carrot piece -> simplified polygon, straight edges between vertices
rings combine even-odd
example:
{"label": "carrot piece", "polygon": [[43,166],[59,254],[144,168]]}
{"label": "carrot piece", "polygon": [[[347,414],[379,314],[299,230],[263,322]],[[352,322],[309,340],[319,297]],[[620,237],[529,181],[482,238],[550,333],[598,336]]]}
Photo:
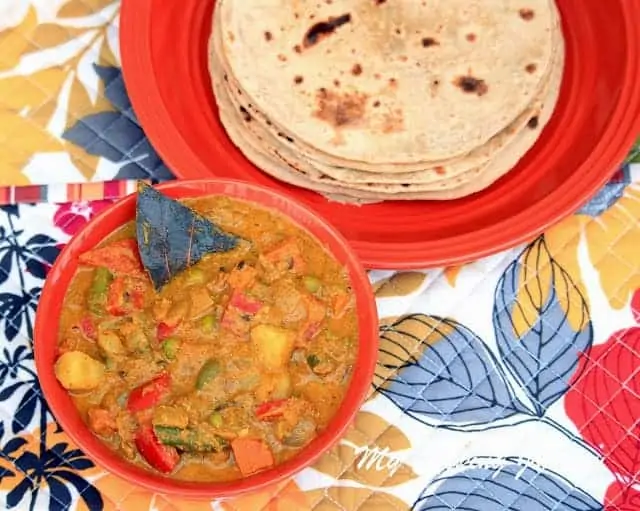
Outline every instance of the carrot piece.
{"label": "carrot piece", "polygon": [[117,429],[115,418],[108,410],[101,408],[91,408],[88,412],[88,420],[90,429],[97,434],[103,436],[108,436],[115,432]]}
{"label": "carrot piece", "polygon": [[350,303],[350,296],[346,293],[340,293],[333,296],[332,302],[333,316],[337,318],[342,317],[349,307]]}
{"label": "carrot piece", "polygon": [[295,239],[290,238],[277,247],[266,254],[265,255],[265,259],[274,264],[278,263],[285,260],[293,271],[300,273],[304,273],[306,266],[299,246]]}
{"label": "carrot piece", "polygon": [[269,448],[262,440],[246,438],[237,438],[232,441],[231,446],[235,459],[237,465],[242,475],[246,477],[266,469],[271,468],[274,464],[273,454]]}
{"label": "carrot piece", "polygon": [[143,273],[143,267],[139,255],[136,239],[125,239],[110,244],[106,246],[97,248],[80,255],[79,262],[85,265],[97,267],[103,267],[109,269],[112,273],[124,275],[134,275],[138,276]]}

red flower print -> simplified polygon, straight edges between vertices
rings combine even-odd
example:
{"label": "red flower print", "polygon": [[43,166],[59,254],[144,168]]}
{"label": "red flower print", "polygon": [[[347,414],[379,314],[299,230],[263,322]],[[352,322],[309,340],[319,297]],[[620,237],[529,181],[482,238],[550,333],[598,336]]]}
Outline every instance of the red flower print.
{"label": "red flower print", "polygon": [[640,508],[640,489],[637,489],[629,485],[625,485],[620,483],[613,483],[607,490],[605,497],[605,511],[638,511]]}
{"label": "red flower print", "polygon": [[640,493],[633,487],[640,478],[640,326],[616,332],[605,344],[593,346],[590,352],[581,357],[578,377],[567,394],[565,401],[566,413],[578,428],[583,438],[602,453],[606,465],[614,474],[618,482],[610,486],[607,494],[608,510],[637,511],[640,507]]}
{"label": "red flower print", "polygon": [[80,231],[92,217],[99,213],[103,210],[110,206],[113,202],[112,200],[99,200],[90,202],[79,202],[63,204],[57,210],[54,215],[54,224],[64,232],[69,235],[73,235]]}

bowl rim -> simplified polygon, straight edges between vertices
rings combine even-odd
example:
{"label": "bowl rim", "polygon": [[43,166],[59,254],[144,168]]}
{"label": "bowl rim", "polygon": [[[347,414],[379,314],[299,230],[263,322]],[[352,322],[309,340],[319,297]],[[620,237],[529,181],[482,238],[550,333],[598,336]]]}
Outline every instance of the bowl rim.
{"label": "bowl rim", "polygon": [[[329,222],[295,199],[266,187],[228,179],[172,180],[153,187],[175,198],[190,198],[223,195],[277,212],[314,237],[347,269],[356,301],[359,332],[358,356],[353,376],[342,404],[323,432],[293,458],[269,470],[231,482],[211,483],[187,482],[169,478],[135,466],[116,454],[93,434],[76,413],[73,417],[61,412],[71,401],[68,393],[58,382],[45,352],[50,353],[57,346],[59,315],[55,320],[55,329],[51,324],[51,308],[56,300],[62,308],[60,297],[66,293],[70,280],[77,269],[77,255],[96,244],[87,245],[86,235],[96,230],[115,214],[126,215],[127,208],[135,207],[137,192],[127,195],[92,218],[80,231],[70,238],[54,263],[46,278],[35,317],[33,346],[36,370],[43,394],[50,410],[67,435],[96,465],[125,480],[153,492],[195,499],[229,498],[269,487],[288,479],[311,465],[341,439],[359,411],[370,389],[375,371],[378,351],[378,317],[374,293],[366,272],[349,243]],[[112,232],[133,218],[120,221]],[[68,276],[69,283],[60,282],[62,274]],[[251,200],[242,195],[246,193],[255,194]],[[79,419],[82,425],[76,429],[75,425]],[[314,232],[302,222],[309,223]],[[46,343],[53,344],[47,350]]]}

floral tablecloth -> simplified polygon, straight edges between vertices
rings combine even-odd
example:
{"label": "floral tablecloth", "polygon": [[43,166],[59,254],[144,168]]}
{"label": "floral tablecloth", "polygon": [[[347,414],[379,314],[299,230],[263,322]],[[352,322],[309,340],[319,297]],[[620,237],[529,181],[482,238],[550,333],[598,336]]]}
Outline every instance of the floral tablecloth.
{"label": "floral tablecloth", "polygon": [[132,110],[122,81],[117,40],[119,3],[105,0],[4,0],[0,4],[0,372],[0,501],[9,509],[234,510],[459,510],[472,511],[604,510],[640,511],[640,198],[640,167],[633,164],[637,149],[613,180],[587,206],[531,243],[461,267],[411,272],[371,272],[381,318],[379,363],[370,395],[347,436],[314,466],[279,486],[238,499],[215,502],[195,502],[149,493],[98,468],[59,430],[42,396],[34,366],[31,340],[35,313],[44,278],[63,245],[95,214],[132,189],[133,179],[165,180],[173,177],[150,146]]}

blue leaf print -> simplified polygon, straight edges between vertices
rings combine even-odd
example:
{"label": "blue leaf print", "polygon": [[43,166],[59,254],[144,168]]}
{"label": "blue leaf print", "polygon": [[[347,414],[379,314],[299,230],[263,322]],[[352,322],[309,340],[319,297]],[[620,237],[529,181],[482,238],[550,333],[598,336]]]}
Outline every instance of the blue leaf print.
{"label": "blue leaf print", "polygon": [[34,236],[28,240],[22,252],[22,256],[25,261],[26,267],[30,274],[39,279],[45,279],[49,269],[54,263],[60,252],[57,240],[45,235],[41,234]]}
{"label": "blue leaf print", "polygon": [[473,332],[452,320],[419,314],[415,314],[400,319],[390,325],[381,327],[380,361],[378,366],[377,377],[384,380],[383,372],[388,371],[391,375],[384,383],[376,385],[377,389],[407,414],[424,423],[455,429],[463,429],[473,426],[484,425],[522,413],[528,413],[524,406],[514,397],[494,356]]}
{"label": "blue leaf print", "polygon": [[625,189],[631,182],[630,166],[627,164],[622,167],[606,185],[586,204],[577,213],[587,215],[593,218],[597,218],[610,208],[623,196]]}
{"label": "blue leaf print", "polygon": [[85,455],[80,449],[67,450],[69,446],[67,443],[58,443],[46,452],[44,458],[45,465],[50,466],[68,467],[78,471],[88,469],[94,467],[93,462],[85,456]]}
{"label": "blue leaf print", "polygon": [[493,320],[499,352],[512,374],[520,381],[533,403],[538,416],[543,416],[548,407],[560,398],[568,389],[578,367],[579,355],[589,350],[593,340],[593,331],[588,309],[584,298],[568,274],[551,256],[543,238],[539,238],[524,251],[506,270],[497,285],[493,315]]}
{"label": "blue leaf print", "polygon": [[459,466],[445,471],[428,485],[411,508],[416,511],[449,511],[454,510],[477,511],[494,511],[501,509],[512,511],[601,511],[603,506],[586,493],[559,475],[517,458],[505,458],[478,457],[464,462]]}
{"label": "blue leaf print", "polygon": [[24,477],[7,495],[6,499],[6,503],[9,509],[17,507],[23,499],[27,493],[30,493],[33,489],[34,484],[30,478]]}
{"label": "blue leaf print", "polygon": [[90,154],[103,157],[113,162],[122,164],[115,179],[130,179],[137,178],[167,180],[175,178],[162,161],[149,142],[132,108],[120,69],[115,67],[93,66],[105,86],[105,95],[116,110],[96,113],[82,118],[64,133],[63,138],[83,148]]}
{"label": "blue leaf print", "polygon": [[0,247],[0,252],[5,251],[4,255],[0,259],[0,285],[4,283],[9,279],[13,264],[14,252],[9,248]]}
{"label": "blue leaf print", "polygon": [[104,505],[103,499],[99,491],[89,482],[75,472],[68,470],[56,470],[48,479],[49,483],[53,477],[65,481],[75,487],[76,490],[87,505],[88,509],[97,510],[103,509]]}
{"label": "blue leaf print", "polygon": [[17,205],[3,205],[5,206],[0,206],[0,209],[8,215],[11,216],[18,218],[20,217],[20,213],[19,209]]}
{"label": "blue leaf print", "polygon": [[5,401],[11,397],[12,397],[15,392],[26,383],[20,381],[15,383],[14,383],[4,388],[0,392],[0,401]]}
{"label": "blue leaf print", "polygon": [[23,316],[28,313],[28,306],[32,299],[30,295],[26,293],[19,295],[11,293],[0,293],[0,318],[4,319],[4,332],[6,339],[10,341],[14,340],[20,331],[23,324]]}
{"label": "blue leaf print", "polygon": [[132,105],[128,96],[124,80],[120,69],[115,67],[94,65],[94,69],[104,84],[105,90],[104,89],[105,96],[114,107],[126,117],[139,126],[139,122],[133,110]]}
{"label": "blue leaf print", "polygon": [[54,478],[50,477],[46,479],[49,487],[50,499],[49,509],[51,510],[55,509],[64,510],[70,509],[72,501],[71,492],[64,483]]}
{"label": "blue leaf print", "polygon": [[12,423],[12,430],[14,434],[22,431],[27,428],[32,421],[36,412],[37,406],[40,402],[40,393],[34,382],[34,385],[29,385],[26,390],[16,410]]}
{"label": "blue leaf print", "polygon": [[27,444],[26,440],[20,437],[16,437],[7,442],[5,446],[2,450],[2,453],[6,456],[11,456],[22,447]]}

